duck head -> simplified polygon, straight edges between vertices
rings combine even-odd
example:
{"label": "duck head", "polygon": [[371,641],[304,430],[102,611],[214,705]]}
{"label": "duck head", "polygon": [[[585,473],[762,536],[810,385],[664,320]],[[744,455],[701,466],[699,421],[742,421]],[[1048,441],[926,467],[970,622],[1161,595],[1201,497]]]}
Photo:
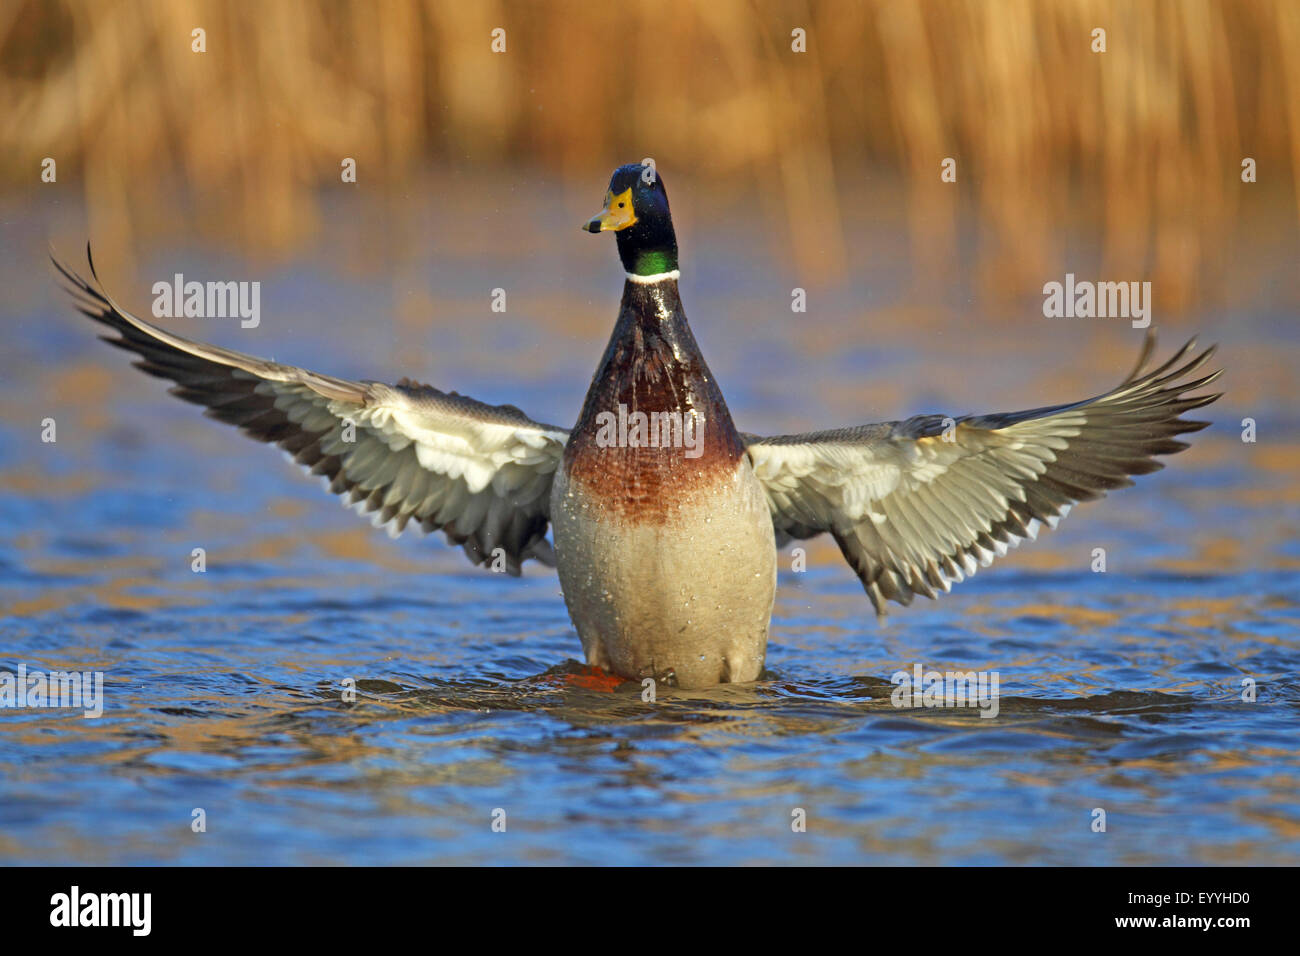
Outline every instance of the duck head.
{"label": "duck head", "polygon": [[613,173],[602,210],[583,225],[585,231],[596,233],[606,231],[615,231],[620,258],[627,273],[640,276],[657,275],[674,271],[678,269],[677,246],[666,194],[661,177],[652,165],[630,164],[618,168]]}

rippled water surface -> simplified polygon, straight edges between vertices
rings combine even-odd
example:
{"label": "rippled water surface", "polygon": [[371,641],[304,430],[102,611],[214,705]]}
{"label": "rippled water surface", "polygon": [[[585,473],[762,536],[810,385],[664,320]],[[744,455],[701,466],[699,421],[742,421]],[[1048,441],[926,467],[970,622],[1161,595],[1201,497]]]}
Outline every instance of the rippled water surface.
{"label": "rippled water surface", "polygon": [[[1291,316],[1263,309],[1181,318],[1161,330],[1165,350],[1196,329],[1222,342],[1228,397],[1205,411],[1214,424],[1165,470],[1072,514],[1064,524],[939,600],[898,610],[883,628],[832,542],[813,542],[804,574],[784,557],[765,680],[708,692],[666,692],[647,705],[634,684],[607,691],[570,681],[581,653],[552,571],[530,565],[521,581],[475,570],[438,537],[390,540],[332,501],[281,457],[168,396],[64,306],[42,264],[45,234],[20,222],[6,224],[4,352],[0,383],[0,668],[103,670],[107,706],[98,720],[61,710],[0,710],[0,859],[5,862],[212,863],[1295,863],[1300,861],[1300,539],[1300,425],[1292,399],[1300,339]],[[258,269],[181,248],[105,278],[117,298],[147,311],[149,283],[174,271],[264,280],[262,327],[193,319],[177,328],[232,347],[355,377],[413,376],[566,425],[575,415],[613,320],[621,279],[611,248],[593,241],[560,265],[551,246],[585,243],[557,203],[560,237],[508,238],[509,270],[489,258],[492,240],[420,250],[429,260],[395,275],[337,270],[325,252]],[[689,257],[682,291],[697,334],[744,430],[772,433],[898,417],[918,411],[1000,411],[1092,395],[1123,374],[1140,334],[1118,326],[1055,326],[1029,308],[997,325],[954,310],[914,316],[886,270],[813,298],[817,306],[791,323],[788,290],[799,282],[762,261],[734,234]],[[910,666],[1000,672],[1001,714],[892,707],[890,675]],[[510,311],[491,315],[488,294],[509,285]],[[1238,440],[1245,416],[1258,420],[1259,442]],[[57,443],[39,441],[43,418],[57,420]],[[190,571],[195,547],[206,549],[207,573]],[[807,833],[791,832],[795,807],[807,812]],[[1094,807],[1106,810],[1106,833],[1092,832]],[[191,831],[194,808],[206,812],[207,832]],[[1256,681],[1258,700],[1243,702],[1243,678]],[[1091,570],[1095,548],[1106,550],[1106,573]],[[359,688],[354,704],[339,695],[347,679]]]}

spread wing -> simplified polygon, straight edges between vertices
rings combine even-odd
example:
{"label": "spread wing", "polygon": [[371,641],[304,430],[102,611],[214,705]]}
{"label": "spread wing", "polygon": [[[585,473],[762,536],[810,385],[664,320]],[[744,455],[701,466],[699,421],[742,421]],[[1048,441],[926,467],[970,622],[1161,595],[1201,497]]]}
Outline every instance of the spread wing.
{"label": "spread wing", "polygon": [[1173,436],[1202,429],[1209,423],[1184,420],[1179,415],[1214,401],[1219,394],[1185,396],[1219,378],[1220,370],[1194,379],[1215,349],[1191,357],[1194,339],[1158,369],[1142,374],[1155,342],[1149,335],[1133,373],[1117,388],[1087,401],[1014,413],[947,418],[936,414],[901,421],[783,437],[744,436],[755,471],[766,490],[779,543],[831,533],[881,616],[889,599],[906,606],[917,593],[933,598],[1027,538],[1034,538],[1042,522],[1053,528],[1074,503],[1102,497],[1106,491],[1132,484],[1128,477],[1164,467],[1153,456],[1171,454],[1188,447]]}
{"label": "spread wing", "polygon": [[81,311],[113,332],[100,338],[140,356],[134,365],[149,374],[174,381],[173,395],[206,407],[208,416],[235,425],[251,437],[280,446],[298,463],[324,479],[329,489],[395,535],[413,521],[426,531],[443,530],[449,543],[461,544],[473,564],[489,564],[500,547],[509,573],[519,575],[522,561],[532,557],[553,566],[553,553],[547,539],[551,483],[569,432],[533,421],[512,405],[494,406],[403,379],[395,385],[350,381],[188,340],[159,328],[119,308],[101,288],[91,260],[92,283],[54,259]]}

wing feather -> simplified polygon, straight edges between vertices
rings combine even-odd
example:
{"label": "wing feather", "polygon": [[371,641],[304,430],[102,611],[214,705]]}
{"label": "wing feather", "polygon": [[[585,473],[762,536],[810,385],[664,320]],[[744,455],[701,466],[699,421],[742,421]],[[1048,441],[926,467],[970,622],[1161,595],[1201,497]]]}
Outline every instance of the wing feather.
{"label": "wing feather", "polygon": [[516,576],[528,557],[553,565],[554,555],[547,540],[550,489],[569,434],[566,430],[533,421],[512,405],[493,406],[404,379],[393,385],[367,381],[355,382],[185,339],[135,316],[116,304],[100,285],[87,249],[92,280],[86,280],[52,256],[81,312],[110,330],[100,338],[137,356],[135,366],[150,375],[173,381],[172,394],[205,408],[208,416],[235,426],[253,438],[280,446],[297,464],[322,477],[330,491],[395,535],[413,521],[425,531],[442,530],[450,543],[461,545],[475,565],[493,561],[495,547],[503,550],[506,569]]}
{"label": "wing feather", "polygon": [[1216,381],[1221,371],[1196,376],[1214,353],[1213,347],[1195,356],[1193,339],[1153,371],[1142,373],[1154,349],[1154,338],[1147,336],[1134,370],[1114,390],[1085,401],[1018,412],[956,418],[928,414],[897,422],[774,437],[744,436],[753,468],[766,490],[779,543],[830,532],[881,616],[888,600],[907,605],[917,593],[932,598],[1036,535],[1042,523],[1054,528],[1075,503],[1100,498],[1108,491],[1132,485],[1131,477],[1164,467],[1154,457],[1176,453],[1189,446],[1173,437],[1207,427],[1179,416],[1217,400],[1218,394],[1190,394]]}

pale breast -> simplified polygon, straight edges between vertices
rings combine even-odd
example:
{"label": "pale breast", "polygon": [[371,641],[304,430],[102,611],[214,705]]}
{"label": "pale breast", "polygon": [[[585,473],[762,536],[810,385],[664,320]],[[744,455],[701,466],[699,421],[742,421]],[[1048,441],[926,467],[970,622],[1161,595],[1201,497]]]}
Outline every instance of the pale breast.
{"label": "pale breast", "polygon": [[609,485],[595,485],[566,468],[556,477],[551,508],[558,572],[572,620],[582,640],[588,662],[633,679],[673,675],[678,686],[692,688],[755,680],[762,671],[776,580],[776,555],[769,506],[746,456],[726,470],[711,468],[667,488],[659,486],[653,518],[638,517],[624,496],[609,496]]}

